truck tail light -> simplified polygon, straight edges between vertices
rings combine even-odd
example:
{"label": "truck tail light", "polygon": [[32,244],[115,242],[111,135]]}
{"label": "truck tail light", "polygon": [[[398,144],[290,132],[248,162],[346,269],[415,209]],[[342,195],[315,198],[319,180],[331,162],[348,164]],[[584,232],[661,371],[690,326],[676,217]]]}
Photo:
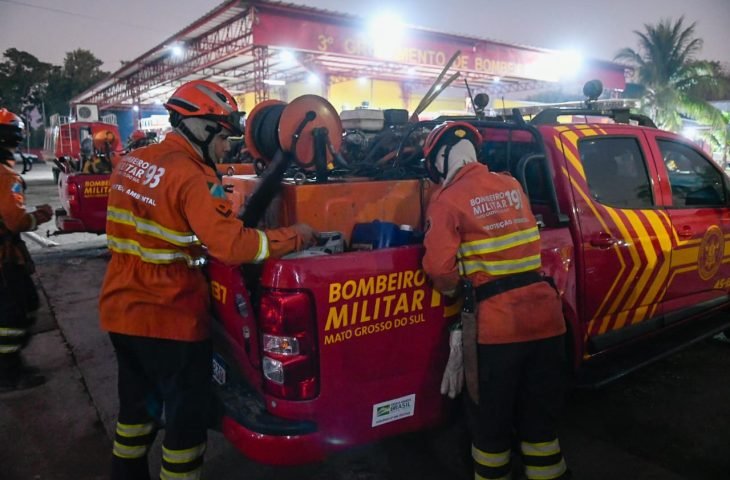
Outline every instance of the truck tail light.
{"label": "truck tail light", "polygon": [[319,371],[316,330],[312,299],[307,293],[300,291],[289,291],[269,290],[264,292],[261,298],[259,319],[263,351],[262,365],[264,377],[264,389],[266,393],[285,399],[298,400],[312,399],[319,394]]}
{"label": "truck tail light", "polygon": [[69,205],[72,207],[78,206],[79,200],[78,194],[79,192],[79,188],[77,184],[71,181],[69,181],[66,186],[66,190],[67,192]]}

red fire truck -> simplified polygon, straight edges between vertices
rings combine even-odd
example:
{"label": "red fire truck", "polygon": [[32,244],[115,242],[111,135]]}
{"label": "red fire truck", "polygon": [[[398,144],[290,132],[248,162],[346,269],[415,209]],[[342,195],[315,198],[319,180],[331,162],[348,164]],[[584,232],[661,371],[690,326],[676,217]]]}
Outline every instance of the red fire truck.
{"label": "red fire truck", "polygon": [[[688,344],[727,328],[730,285],[730,181],[703,151],[676,134],[656,129],[648,118],[620,109],[596,106],[564,110],[548,109],[526,122],[518,111],[501,118],[463,117],[416,123],[401,111],[382,111],[374,129],[356,121],[346,126],[325,100],[306,96],[287,104],[271,100],[256,107],[248,118],[246,139],[253,156],[268,164],[263,176],[231,176],[223,180],[248,225],[271,227],[308,222],[330,240],[309,251],[257,265],[228,266],[211,258],[208,269],[216,313],[214,378],[223,407],[222,431],[243,454],[259,462],[288,465],[317,461],[336,451],[398,434],[424,429],[445,422],[450,401],[439,393],[439,384],[448,353],[448,325],[459,311],[433,289],[421,268],[423,217],[433,185],[425,178],[419,148],[426,134],[439,122],[453,120],[471,121],[483,135],[479,159],[493,171],[508,171],[521,182],[540,224],[543,272],[553,278],[561,294],[569,338],[569,357],[578,381],[599,385]],[[473,208],[490,210],[488,201]]]}
{"label": "red fire truck", "polygon": [[[106,209],[108,199],[112,156],[121,154],[122,148],[118,127],[113,123],[94,121],[77,121],[69,117],[60,117],[56,115],[51,120],[51,125],[46,134],[45,149],[54,162],[54,178],[57,182],[62,207],[55,212],[56,226],[59,233],[85,232],[96,233],[105,233]],[[96,168],[95,164],[100,161],[108,163],[109,168]]]}
{"label": "red fire truck", "polygon": [[[54,160],[54,180],[58,186],[62,208],[56,210],[55,214],[57,234],[84,232],[101,234],[105,232],[110,173],[116,158],[126,153],[121,142],[118,128],[112,115],[104,121],[76,121],[72,118],[55,115],[51,118],[51,127],[46,131],[45,147],[46,155]],[[253,163],[227,163],[216,166],[220,175],[253,174],[255,170]]]}

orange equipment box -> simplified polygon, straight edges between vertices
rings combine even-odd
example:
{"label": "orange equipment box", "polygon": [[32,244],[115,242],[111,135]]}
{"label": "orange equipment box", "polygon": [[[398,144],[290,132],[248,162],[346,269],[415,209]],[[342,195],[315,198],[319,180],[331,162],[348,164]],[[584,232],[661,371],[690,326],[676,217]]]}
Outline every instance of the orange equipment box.
{"label": "orange equipment box", "polygon": [[229,176],[236,175],[253,175],[255,172],[253,163],[236,163],[224,164],[216,164],[216,169],[220,174]]}
{"label": "orange equipment box", "polygon": [[[292,181],[285,180],[280,195],[270,204],[263,221],[263,228],[274,228],[280,226],[288,226],[301,222],[309,224],[318,231],[338,231],[343,233],[348,244],[355,224],[377,220],[409,225],[418,230],[423,229],[423,219],[428,198],[433,189],[433,184],[426,180],[395,180],[373,181],[354,179],[343,181],[332,181],[320,184],[314,183],[296,184]],[[229,193],[229,197],[237,210],[248,199],[255,189],[259,179],[255,176],[234,176],[223,178],[224,185],[233,185],[233,191]]]}

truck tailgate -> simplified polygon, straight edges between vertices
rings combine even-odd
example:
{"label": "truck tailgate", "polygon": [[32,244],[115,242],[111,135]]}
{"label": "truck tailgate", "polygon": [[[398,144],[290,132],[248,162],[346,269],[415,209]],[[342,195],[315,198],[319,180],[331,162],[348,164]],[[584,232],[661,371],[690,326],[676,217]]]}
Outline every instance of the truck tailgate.
{"label": "truck tailgate", "polygon": [[440,381],[448,354],[448,325],[452,319],[446,319],[442,296],[431,289],[420,266],[423,249],[419,245],[365,252],[352,252],[336,255],[268,262],[262,275],[262,286],[280,289],[301,289],[304,285],[311,293],[315,302],[319,351],[320,389],[319,396],[310,401],[290,402],[271,397],[267,403],[271,412],[282,417],[313,420],[328,441],[350,446],[409,431],[421,429],[440,423],[448,400],[439,393]]}
{"label": "truck tailgate", "polygon": [[57,227],[64,232],[80,232],[101,233],[105,232],[107,205],[110,186],[110,174],[87,174],[77,173],[75,174],[60,174],[59,179],[59,194],[62,206],[65,211],[65,215],[59,215],[57,219]]}

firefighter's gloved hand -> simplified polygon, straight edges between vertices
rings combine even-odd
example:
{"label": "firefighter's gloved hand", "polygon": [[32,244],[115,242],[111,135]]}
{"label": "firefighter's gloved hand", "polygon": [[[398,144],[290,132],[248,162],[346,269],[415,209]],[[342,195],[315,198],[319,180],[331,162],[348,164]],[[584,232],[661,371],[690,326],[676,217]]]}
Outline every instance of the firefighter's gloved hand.
{"label": "firefighter's gloved hand", "polygon": [[36,206],[36,210],[31,213],[34,217],[37,225],[39,225],[49,221],[53,215],[53,210],[51,206],[46,204]]}
{"label": "firefighter's gloved hand", "polygon": [[447,395],[452,399],[456,397],[462,390],[464,383],[464,369],[463,358],[462,335],[462,329],[451,329],[449,342],[450,344],[450,353],[443,376],[440,389],[441,394]]}
{"label": "firefighter's gloved hand", "polygon": [[303,223],[294,224],[294,228],[301,240],[301,245],[300,250],[308,248],[314,245],[316,238],[317,233],[312,227],[307,224]]}

